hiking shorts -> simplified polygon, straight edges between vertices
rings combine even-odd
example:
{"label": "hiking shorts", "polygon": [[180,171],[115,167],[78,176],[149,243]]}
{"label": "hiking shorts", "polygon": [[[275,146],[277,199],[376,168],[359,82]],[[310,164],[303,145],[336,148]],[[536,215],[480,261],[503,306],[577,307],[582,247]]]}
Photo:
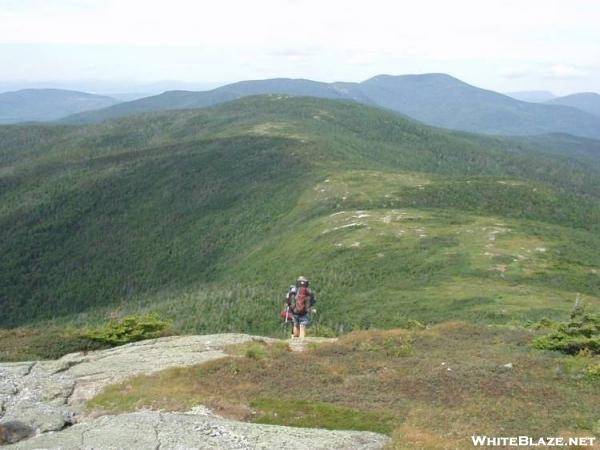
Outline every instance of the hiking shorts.
{"label": "hiking shorts", "polygon": [[307,326],[310,322],[309,314],[307,313],[305,314],[300,316],[295,314],[292,314],[292,319],[294,324],[298,324],[302,326]]}

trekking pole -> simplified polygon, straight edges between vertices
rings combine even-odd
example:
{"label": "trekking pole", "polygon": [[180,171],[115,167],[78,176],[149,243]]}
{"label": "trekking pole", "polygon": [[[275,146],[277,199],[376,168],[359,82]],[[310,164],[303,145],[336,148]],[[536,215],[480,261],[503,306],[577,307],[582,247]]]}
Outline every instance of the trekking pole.
{"label": "trekking pole", "polygon": [[288,305],[286,305],[284,321],[284,332],[287,336],[288,334],[287,324],[289,315],[289,310],[290,306]]}

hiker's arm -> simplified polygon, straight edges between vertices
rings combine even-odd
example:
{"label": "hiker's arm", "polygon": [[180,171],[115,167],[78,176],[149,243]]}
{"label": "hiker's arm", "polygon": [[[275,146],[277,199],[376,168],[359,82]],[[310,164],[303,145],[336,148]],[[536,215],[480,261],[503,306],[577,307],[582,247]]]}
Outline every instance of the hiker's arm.
{"label": "hiker's arm", "polygon": [[290,287],[286,297],[287,305],[290,306],[292,305],[293,296],[296,294],[296,290],[292,287]]}

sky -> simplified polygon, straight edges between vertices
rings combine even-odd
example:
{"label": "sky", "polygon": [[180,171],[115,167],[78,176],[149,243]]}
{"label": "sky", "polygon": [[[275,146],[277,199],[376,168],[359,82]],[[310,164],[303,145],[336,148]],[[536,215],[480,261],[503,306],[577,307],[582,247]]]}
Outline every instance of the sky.
{"label": "sky", "polygon": [[381,73],[394,74],[444,72],[480,87],[499,91],[548,90],[560,95],[584,91],[600,92],[600,1],[596,0],[368,0],[239,0],[0,0],[0,87],[11,82],[80,84],[84,81],[100,90],[143,89],[160,80],[179,80],[202,88],[239,80],[278,77],[308,78],[321,81],[361,81]]}

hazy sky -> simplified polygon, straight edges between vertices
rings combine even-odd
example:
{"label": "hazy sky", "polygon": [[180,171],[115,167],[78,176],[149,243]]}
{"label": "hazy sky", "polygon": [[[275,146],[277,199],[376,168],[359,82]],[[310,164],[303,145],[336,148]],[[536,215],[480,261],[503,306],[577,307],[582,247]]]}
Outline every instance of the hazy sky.
{"label": "hazy sky", "polygon": [[220,82],[273,77],[302,77],[325,81],[359,81],[380,73],[396,74],[434,72],[447,72],[477,86],[503,91],[543,89],[562,94],[578,91],[600,91],[600,0],[418,0],[411,1],[297,0],[167,0],[0,0],[0,80],[130,80],[142,82],[170,79],[201,82]]}

